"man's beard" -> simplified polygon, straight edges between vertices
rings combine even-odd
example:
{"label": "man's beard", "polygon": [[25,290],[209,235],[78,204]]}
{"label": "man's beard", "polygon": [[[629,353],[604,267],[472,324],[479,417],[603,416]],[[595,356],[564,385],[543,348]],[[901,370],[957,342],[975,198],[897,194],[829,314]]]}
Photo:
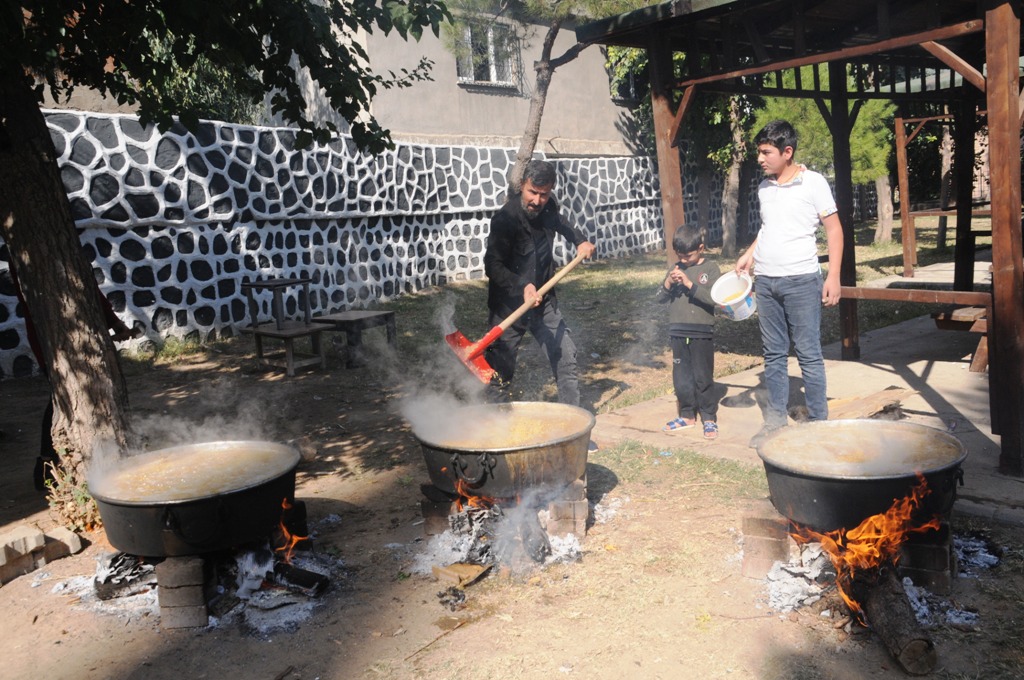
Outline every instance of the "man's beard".
{"label": "man's beard", "polygon": [[522,209],[529,219],[534,219],[539,215],[543,208],[530,206],[524,202],[522,204]]}

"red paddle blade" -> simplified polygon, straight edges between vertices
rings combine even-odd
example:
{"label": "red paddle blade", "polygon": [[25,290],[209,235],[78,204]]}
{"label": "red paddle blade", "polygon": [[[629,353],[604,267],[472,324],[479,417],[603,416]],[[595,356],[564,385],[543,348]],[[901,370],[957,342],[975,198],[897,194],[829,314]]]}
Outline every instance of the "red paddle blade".
{"label": "red paddle blade", "polygon": [[445,340],[460,361],[483,383],[489,383],[494,374],[494,370],[489,365],[482,354],[476,351],[476,347],[461,331],[457,330],[445,336]]}

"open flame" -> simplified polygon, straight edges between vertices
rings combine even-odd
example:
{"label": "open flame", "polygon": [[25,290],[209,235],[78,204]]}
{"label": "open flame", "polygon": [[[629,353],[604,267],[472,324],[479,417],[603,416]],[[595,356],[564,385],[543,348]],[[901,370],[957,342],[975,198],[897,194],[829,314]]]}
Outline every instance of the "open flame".
{"label": "open flame", "polygon": [[286,497],[282,501],[282,517],[279,523],[279,527],[281,534],[281,545],[275,548],[275,552],[280,553],[282,558],[286,563],[290,563],[294,552],[295,547],[300,541],[308,540],[308,536],[300,536],[292,534],[288,529],[284,519],[288,511],[292,509],[292,505]]}
{"label": "open flame", "polygon": [[458,496],[455,500],[456,506],[459,511],[463,510],[467,507],[472,508],[489,509],[495,505],[496,499],[487,496],[477,495],[473,494],[467,484],[462,479],[457,479],[454,486]]}
{"label": "open flame", "polygon": [[837,573],[837,586],[841,596],[855,616],[863,623],[863,611],[861,605],[852,597],[852,587],[855,575],[859,572],[896,564],[899,559],[899,549],[909,533],[920,533],[941,527],[937,516],[922,524],[913,524],[912,516],[930,490],[925,479],[921,474],[917,474],[918,483],[914,486],[909,495],[896,501],[885,513],[870,516],[853,529],[843,529],[822,533],[795,524],[791,536],[800,543],[819,542],[825,552],[829,555]]}

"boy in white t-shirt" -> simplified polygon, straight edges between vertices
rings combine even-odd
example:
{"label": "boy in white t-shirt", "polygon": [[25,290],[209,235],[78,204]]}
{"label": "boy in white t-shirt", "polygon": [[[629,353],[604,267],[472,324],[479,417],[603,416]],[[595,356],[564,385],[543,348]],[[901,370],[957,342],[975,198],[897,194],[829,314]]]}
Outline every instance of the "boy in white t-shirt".
{"label": "boy in white t-shirt", "polygon": [[[754,286],[765,360],[765,382],[769,396],[764,425],[749,443],[755,448],[772,432],[787,425],[789,393],[788,353],[792,341],[803,379],[808,413],[810,420],[825,420],[828,416],[825,372],[820,340],[821,307],[837,305],[840,297],[840,266],[843,248],[843,233],[832,192],[825,178],[794,161],[798,135],[790,123],[779,120],[767,123],[755,138],[759,163],[766,175],[758,189],[762,224],[755,241],[737,261],[736,272],[756,275]],[[828,274],[823,280],[817,253],[816,233],[819,223],[824,226],[828,250]]]}

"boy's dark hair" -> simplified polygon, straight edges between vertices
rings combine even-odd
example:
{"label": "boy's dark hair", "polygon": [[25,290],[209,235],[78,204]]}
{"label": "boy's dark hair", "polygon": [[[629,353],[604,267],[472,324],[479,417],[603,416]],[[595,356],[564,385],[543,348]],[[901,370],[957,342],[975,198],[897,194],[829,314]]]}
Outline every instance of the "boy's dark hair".
{"label": "boy's dark hair", "polygon": [[553,165],[549,162],[535,159],[528,162],[525,168],[522,182],[524,183],[529,180],[535,187],[548,187],[554,185],[556,178],[556,171]]}
{"label": "boy's dark hair", "polygon": [[769,144],[777,148],[780,152],[784,151],[786,147],[792,147],[795,154],[797,147],[798,136],[796,131],[788,121],[782,120],[773,120],[765,125],[756,135],[754,141],[755,146],[759,146],[763,144]]}
{"label": "boy's dark hair", "polygon": [[673,236],[672,242],[673,250],[679,254],[685,254],[693,252],[699,249],[704,243],[704,239],[703,230],[699,227],[688,225],[683,225],[678,227]]}

